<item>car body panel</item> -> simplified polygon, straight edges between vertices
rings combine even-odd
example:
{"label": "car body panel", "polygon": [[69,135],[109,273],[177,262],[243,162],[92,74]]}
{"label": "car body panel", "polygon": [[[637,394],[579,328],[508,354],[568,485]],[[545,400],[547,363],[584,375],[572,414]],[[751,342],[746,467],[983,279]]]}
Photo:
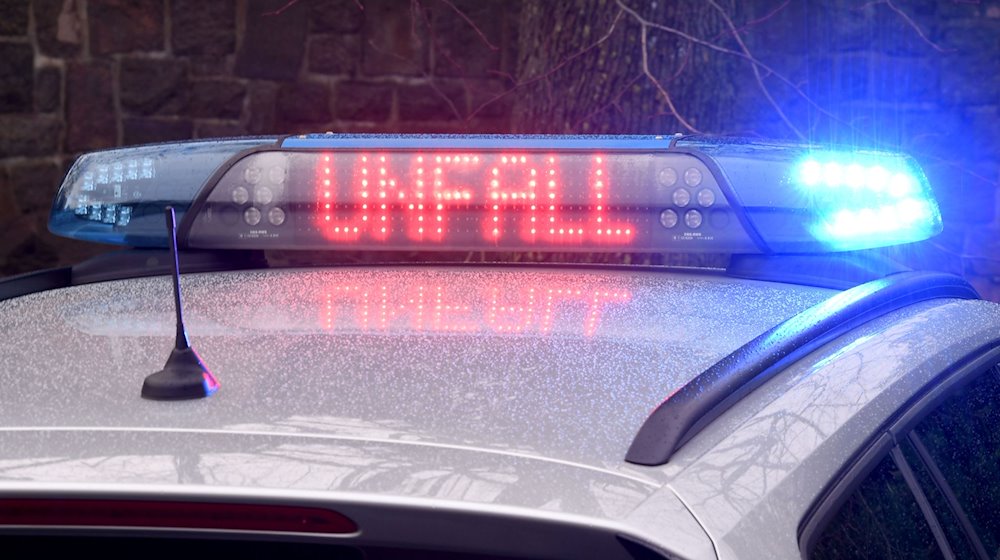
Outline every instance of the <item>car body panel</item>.
{"label": "car body panel", "polygon": [[374,440],[402,440],[518,453],[602,469],[641,479],[656,479],[622,462],[629,440],[650,409],[681,384],[762,331],[830,294],[828,290],[801,287],[794,294],[765,283],[731,283],[709,276],[472,269],[401,269],[253,272],[184,276],[185,313],[193,345],[223,385],[219,393],[206,401],[163,403],[139,399],[142,378],[161,368],[170,349],[174,330],[170,281],[162,277],[96,284],[39,294],[0,303],[0,328],[9,333],[0,343],[0,354],[19,367],[18,380],[0,398],[0,426],[13,427],[179,428],[310,433]]}
{"label": "car body panel", "polygon": [[[742,139],[675,136],[348,135],[324,134],[168,143],[82,154],[54,200],[49,226],[58,235],[137,248],[0,283],[0,421],[0,534],[30,545],[51,536],[89,537],[180,537],[197,549],[207,540],[319,540],[430,557],[438,553],[558,558],[793,558],[801,555],[799,530],[811,535],[830,489],[844,489],[847,469],[889,445],[888,427],[943,378],[1000,360],[1000,306],[982,301],[964,280],[950,275],[909,272],[883,253],[850,251],[923,240],[942,230],[939,208],[919,164],[903,154]],[[728,263],[728,270],[630,266],[622,250],[659,251],[657,262]],[[508,264],[458,263],[467,252],[519,250]],[[557,264],[561,253],[602,254],[615,264]],[[442,258],[451,264],[375,265],[372,261]],[[348,519],[323,527],[317,507],[336,511]],[[186,269],[180,295],[176,278],[142,276]]]}
{"label": "car body panel", "polygon": [[951,368],[988,348],[1000,348],[1000,305],[977,300],[937,300],[917,304],[864,324],[798,361],[727,412],[680,451],[673,463],[675,470],[670,485],[700,519],[718,545],[720,558],[774,557],[790,558],[799,556],[797,530],[806,513],[831,480],[923,389]]}
{"label": "car body panel", "polygon": [[[788,557],[798,555],[795,531],[814,498],[890,415],[951,363],[1000,334],[1000,306],[980,301],[938,300],[917,304],[869,322],[804,357],[730,408],[660,468],[626,464],[624,454],[646,415],[667,395],[749,340],[837,292],[824,289],[727,278],[718,274],[550,267],[384,266],[189,274],[182,281],[188,330],[194,346],[223,385],[214,397],[197,401],[153,402],[138,397],[142,378],[162,367],[174,336],[171,283],[164,277],[112,281],[44,292],[0,302],[0,353],[8,362],[0,405],[0,494],[192,496],[318,502],[363,519],[398,519],[407,507],[461,523],[491,519],[511,530],[528,520],[556,531],[586,526],[603,535],[593,546],[606,546],[620,534],[676,556],[691,558]],[[409,537],[429,545],[446,532],[415,535],[404,527],[378,526],[365,535],[381,543]],[[511,552],[498,536],[488,550]],[[823,403],[844,403],[832,413]]]}
{"label": "car body panel", "polygon": [[398,547],[405,551],[428,552],[468,552],[481,559],[482,555],[573,560],[579,558],[633,559],[625,542],[638,543],[648,557],[650,549],[667,558],[715,558],[712,543],[676,497],[658,501],[659,513],[670,520],[666,544],[662,525],[654,538],[631,526],[619,522],[556,511],[418,497],[327,490],[315,491],[253,487],[197,485],[180,482],[172,484],[149,483],[28,483],[0,481],[0,499],[125,501],[162,502],[197,509],[199,504],[211,503],[330,509],[352,520],[359,530],[347,534],[232,529],[212,530],[103,526],[98,527],[32,526],[0,524],[0,541],[7,535],[73,535],[139,537],[173,536],[187,539],[270,540],[358,546]]}
{"label": "car body panel", "polygon": [[[671,520],[668,540],[660,531],[650,534],[621,521],[657,491],[656,485],[592,469],[514,454],[404,441],[383,441],[310,434],[122,428],[49,428],[5,430],[0,437],[5,454],[0,461],[0,496],[40,496],[174,500],[229,500],[270,503],[280,496],[280,503],[324,505],[347,515],[362,526],[366,541],[387,545],[464,545],[481,552],[511,553],[504,543],[457,539],[454,533],[474,531],[474,524],[512,525],[509,530],[524,533],[526,520],[541,526],[577,525],[612,536],[624,535],[685,557],[712,558],[712,543],[676,497],[668,495],[656,500],[659,515]],[[419,537],[398,526],[387,526],[385,518],[419,510],[424,524],[434,528],[434,514],[448,522],[439,532],[428,529]],[[552,538],[561,534],[556,526]]]}
{"label": "car body panel", "polygon": [[712,544],[676,495],[661,491],[662,473],[623,462],[630,438],[653,406],[677,387],[760,332],[834,293],[819,288],[788,288],[760,282],[733,283],[713,274],[453,267],[383,267],[192,274],[182,277],[185,314],[192,343],[221,382],[222,390],[207,400],[156,403],[138,398],[142,378],[160,368],[172,344],[174,330],[170,281],[162,277],[107,282],[45,292],[0,302],[0,354],[19,366],[0,399],[0,489],[55,493],[80,485],[93,491],[140,486],[170,492],[228,491],[241,496],[280,490],[343,503],[379,499],[440,509],[469,508],[482,514],[580,519],[685,557],[714,558]]}

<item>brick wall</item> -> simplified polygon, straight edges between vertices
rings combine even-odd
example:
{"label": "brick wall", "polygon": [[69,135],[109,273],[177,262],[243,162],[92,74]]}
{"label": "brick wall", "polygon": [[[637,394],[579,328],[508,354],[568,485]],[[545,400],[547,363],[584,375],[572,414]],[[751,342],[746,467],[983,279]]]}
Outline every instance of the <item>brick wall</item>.
{"label": "brick wall", "polygon": [[79,153],[108,147],[193,138],[308,131],[399,132],[503,132],[509,130],[509,102],[501,100],[470,114],[506,86],[497,76],[512,73],[518,2],[478,1],[453,2],[488,36],[492,49],[446,4],[427,5],[414,20],[409,0],[302,0],[291,3],[287,0],[0,0],[0,276],[69,263],[109,248],[52,237],[46,228],[49,207],[64,173]]}
{"label": "brick wall", "polygon": [[[55,238],[45,230],[48,209],[62,175],[79,153],[113,146],[191,138],[308,131],[417,132],[509,132],[516,103],[531,103],[517,92],[486,103],[511,87],[518,56],[517,17],[523,0],[210,0],[0,0],[0,275],[75,262],[104,248]],[[987,296],[1000,301],[1000,228],[997,191],[1000,164],[1000,1],[896,0],[891,4],[858,0],[795,0],[773,15],[768,15],[781,1],[753,3],[761,18],[742,33],[757,57],[786,76],[835,120],[826,117],[789,87],[763,73],[778,103],[811,137],[905,149],[918,155],[940,197],[947,227],[943,235],[906,257],[916,265],[963,273]],[[739,120],[721,132],[788,133],[754,85],[745,64],[736,69],[746,81],[726,86],[736,90]],[[656,89],[640,80],[613,100],[629,106],[643,106],[628,96],[656,98]],[[685,72],[720,59],[698,53]],[[552,82],[551,95],[581,95]],[[667,132],[660,119],[655,130],[622,130],[630,133]],[[638,64],[638,55],[620,63]],[[600,129],[585,122],[580,130]]]}

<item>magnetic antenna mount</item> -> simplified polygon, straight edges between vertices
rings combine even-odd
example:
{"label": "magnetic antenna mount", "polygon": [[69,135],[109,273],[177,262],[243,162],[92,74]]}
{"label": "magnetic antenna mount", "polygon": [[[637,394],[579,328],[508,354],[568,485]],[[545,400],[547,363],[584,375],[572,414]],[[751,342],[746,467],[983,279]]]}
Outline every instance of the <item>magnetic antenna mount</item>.
{"label": "magnetic antenna mount", "polygon": [[183,320],[182,305],[180,293],[180,274],[176,235],[176,221],[173,207],[167,206],[165,211],[170,253],[173,260],[173,288],[176,317],[176,341],[163,369],[146,377],[141,390],[141,397],[152,400],[180,400],[202,398],[209,396],[219,389],[219,383],[203,362],[195,350],[190,346]]}

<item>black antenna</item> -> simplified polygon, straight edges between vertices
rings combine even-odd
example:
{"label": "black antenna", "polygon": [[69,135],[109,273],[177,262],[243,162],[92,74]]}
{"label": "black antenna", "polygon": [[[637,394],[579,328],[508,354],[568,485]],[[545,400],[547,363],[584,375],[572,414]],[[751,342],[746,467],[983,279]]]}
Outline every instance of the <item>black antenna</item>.
{"label": "black antenna", "polygon": [[176,317],[176,336],[175,345],[163,369],[146,377],[140,394],[144,398],[154,400],[177,400],[201,398],[211,395],[220,387],[218,382],[189,343],[183,320],[182,305],[180,293],[180,274],[176,235],[176,225],[174,209],[168,205],[165,211],[170,253],[173,260],[173,286]]}

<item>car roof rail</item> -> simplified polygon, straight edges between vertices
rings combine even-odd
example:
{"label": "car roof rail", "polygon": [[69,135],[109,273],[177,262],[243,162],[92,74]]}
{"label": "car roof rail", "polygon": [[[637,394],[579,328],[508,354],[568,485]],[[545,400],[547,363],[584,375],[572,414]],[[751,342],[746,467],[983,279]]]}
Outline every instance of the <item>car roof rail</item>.
{"label": "car roof rail", "polygon": [[730,407],[792,362],[861,324],[918,302],[942,298],[979,299],[979,295],[973,287],[960,277],[949,274],[930,272],[903,272],[855,286],[788,319],[742,346],[691,380],[664,400],[646,420],[636,435],[626,455],[626,460],[635,464],[655,466],[666,464],[677,450]]}
{"label": "car roof rail", "polygon": [[35,271],[0,279],[0,301],[3,301],[38,292],[72,286],[72,267],[60,267]]}

